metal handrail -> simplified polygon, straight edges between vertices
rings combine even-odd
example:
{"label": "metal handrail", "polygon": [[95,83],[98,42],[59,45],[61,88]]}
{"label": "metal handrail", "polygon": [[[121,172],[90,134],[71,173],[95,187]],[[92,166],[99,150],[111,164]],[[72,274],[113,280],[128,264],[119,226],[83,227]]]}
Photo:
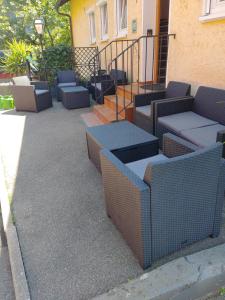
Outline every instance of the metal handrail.
{"label": "metal handrail", "polygon": [[[124,65],[124,55],[126,55],[127,57],[127,68],[128,66],[128,55],[130,50],[131,68],[131,77],[134,77],[133,76],[133,50],[136,45],[138,45],[138,92],[139,90],[139,71],[140,65],[139,67],[140,51],[140,41],[142,40],[146,40],[146,44],[145,49],[146,47],[145,58],[145,84],[147,83],[146,79],[147,67],[147,59],[148,61],[147,54],[148,49],[147,40],[148,38],[157,39],[161,39],[165,37],[167,38],[171,37],[175,38],[176,36],[175,34],[171,34],[165,33],[167,34],[149,35],[144,35],[135,40],[134,42],[125,49],[118,54],[114,59],[112,59],[108,66],[108,70],[112,69],[113,63],[115,67],[116,72],[118,69],[118,61],[122,56],[122,65]],[[116,118],[117,122],[119,119],[119,115],[128,107],[133,103],[133,99],[127,104],[125,104],[125,87],[124,90],[123,108],[119,111],[118,97],[117,90],[118,85],[117,80],[115,80],[116,98]],[[153,58],[153,62],[155,58],[154,48],[153,46],[153,54],[152,52]],[[131,84],[131,94],[132,96],[133,83],[132,81]],[[154,66],[152,66],[152,77],[153,79]]]}

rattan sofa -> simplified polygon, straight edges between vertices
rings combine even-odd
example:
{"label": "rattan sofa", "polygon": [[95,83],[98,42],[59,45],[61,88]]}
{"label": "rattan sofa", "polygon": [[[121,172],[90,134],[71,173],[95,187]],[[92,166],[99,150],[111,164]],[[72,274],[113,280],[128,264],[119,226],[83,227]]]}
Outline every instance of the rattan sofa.
{"label": "rattan sofa", "polygon": [[167,100],[167,99],[180,97],[189,96],[191,87],[189,84],[181,82],[170,81],[165,91],[153,91],[149,93],[136,95],[134,98],[134,108],[133,112],[134,116],[134,124],[150,133],[154,133],[154,100],[163,100],[161,99]]}
{"label": "rattan sofa", "polygon": [[30,81],[27,76],[21,76],[19,77],[15,77],[12,79],[13,85],[10,86],[14,100],[16,110],[21,111],[38,112],[46,109],[52,107],[52,99],[47,82],[39,81]]}
{"label": "rattan sofa", "polygon": [[[198,88],[195,97],[188,97],[184,99],[177,99],[162,101],[157,101],[155,104],[155,133],[160,139],[161,142],[163,134],[169,132],[181,137],[193,143],[202,148],[211,145],[217,141],[224,143],[225,141],[225,90],[202,86]],[[225,149],[223,152],[223,157],[225,157]]]}
{"label": "rattan sofa", "polygon": [[127,164],[123,163],[107,149],[101,150],[101,162],[106,208],[107,214],[120,232],[144,269],[150,267],[152,263],[160,258],[202,239],[209,237],[217,237],[220,231],[225,183],[225,163],[222,157],[222,143],[217,143],[204,149],[200,149],[196,146],[171,134],[165,134],[163,142],[163,154],[144,160]]}

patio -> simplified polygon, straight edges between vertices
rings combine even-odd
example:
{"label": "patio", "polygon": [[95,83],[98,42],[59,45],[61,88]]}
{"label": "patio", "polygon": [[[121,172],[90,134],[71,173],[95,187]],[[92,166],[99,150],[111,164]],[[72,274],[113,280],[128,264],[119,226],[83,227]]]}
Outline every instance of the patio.
{"label": "patio", "polygon": [[[5,129],[2,133],[0,144],[8,188],[11,193],[12,206],[20,243],[22,255],[32,299],[89,299],[142,274],[143,272],[131,251],[106,215],[105,211],[101,177],[93,165],[88,159],[85,136],[85,126],[80,116],[83,112],[89,112],[91,109],[67,110],[58,102],[54,102],[54,107],[38,114],[28,113],[19,113],[14,111],[2,112],[0,116],[0,126]],[[154,264],[152,269],[177,257],[181,257],[225,242],[225,215],[223,212],[223,226],[219,238],[205,240],[161,260]]]}

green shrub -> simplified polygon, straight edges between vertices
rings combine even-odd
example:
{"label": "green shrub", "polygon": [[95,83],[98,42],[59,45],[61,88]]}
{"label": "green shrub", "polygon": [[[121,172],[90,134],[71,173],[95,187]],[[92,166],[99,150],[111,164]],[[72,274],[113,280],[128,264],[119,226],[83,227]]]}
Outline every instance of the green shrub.
{"label": "green shrub", "polygon": [[13,109],[14,107],[14,101],[12,96],[11,95],[5,96],[1,96],[0,94],[0,109],[5,109],[3,110],[9,109]]}
{"label": "green shrub", "polygon": [[46,79],[48,80],[50,84],[53,84],[55,78],[57,73],[57,71],[61,70],[72,69],[73,65],[73,49],[69,46],[60,44],[55,46],[49,47],[43,51],[43,56],[44,57],[39,60],[39,68],[41,73],[41,77],[47,77]]}
{"label": "green shrub", "polygon": [[19,75],[25,75],[27,71],[26,60],[26,55],[27,57],[26,51],[31,51],[31,46],[26,44],[22,41],[16,41],[15,39],[11,42],[7,42],[8,47],[7,51],[4,53],[5,55],[1,60],[2,68],[4,72]]}

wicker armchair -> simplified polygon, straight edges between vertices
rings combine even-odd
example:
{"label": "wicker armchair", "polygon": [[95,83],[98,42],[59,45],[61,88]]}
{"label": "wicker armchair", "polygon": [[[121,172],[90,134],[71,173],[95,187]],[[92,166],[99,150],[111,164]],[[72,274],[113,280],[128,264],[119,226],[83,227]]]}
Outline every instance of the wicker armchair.
{"label": "wicker armchair", "polygon": [[123,85],[127,84],[127,81],[126,72],[119,70],[113,70],[115,69],[111,70],[109,74],[105,74],[94,76],[91,77],[91,81],[90,83],[89,90],[92,95],[93,99],[99,104],[103,104],[104,102],[104,96],[107,95],[114,95],[116,91],[115,90],[115,80],[117,83],[117,85]]}
{"label": "wicker armchair", "polygon": [[221,159],[222,145],[218,143],[204,149],[200,149],[190,143],[170,134],[165,134],[163,145],[163,154],[140,161],[124,164],[109,151],[105,149],[101,151],[101,164],[107,214],[120,232],[144,269],[150,267],[152,263],[160,258],[180,249],[199,240],[209,237],[217,237],[220,231],[225,184],[225,161]]}
{"label": "wicker armchair", "polygon": [[67,70],[63,71],[59,71],[57,72],[56,85],[57,100],[60,101],[62,100],[61,93],[61,92],[60,88],[63,87],[80,86],[79,85],[80,80],[78,75],[72,70]]}
{"label": "wicker armchair", "polygon": [[35,81],[31,82],[27,76],[19,76],[21,77],[16,77],[12,78],[13,84],[10,88],[11,89],[15,104],[15,107],[17,111],[23,111],[38,112],[48,108],[52,107],[52,99],[47,82]]}
{"label": "wicker armchair", "polygon": [[154,133],[154,101],[157,100],[163,100],[161,99],[167,100],[171,98],[184,97],[190,95],[190,91],[191,87],[190,85],[182,82],[170,81],[165,91],[153,91],[149,93],[137,95],[134,98],[134,123],[139,127],[145,130],[150,133]]}

